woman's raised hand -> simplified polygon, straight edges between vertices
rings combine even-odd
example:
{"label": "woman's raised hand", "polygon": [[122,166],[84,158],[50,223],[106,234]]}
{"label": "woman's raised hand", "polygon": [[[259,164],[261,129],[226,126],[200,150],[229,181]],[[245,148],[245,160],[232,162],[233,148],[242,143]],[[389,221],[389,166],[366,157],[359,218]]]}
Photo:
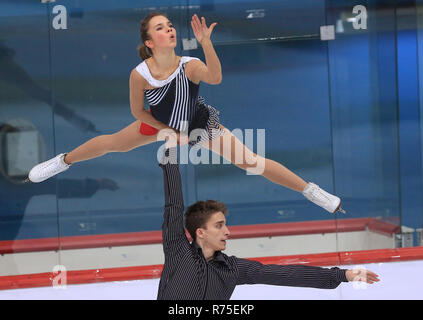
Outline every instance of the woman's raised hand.
{"label": "woman's raised hand", "polygon": [[201,16],[201,22],[199,18],[195,13],[192,18],[191,25],[195,36],[197,40],[200,44],[205,40],[210,40],[211,34],[214,28],[217,24],[216,22],[211,24],[210,27],[207,27],[205,18]]}

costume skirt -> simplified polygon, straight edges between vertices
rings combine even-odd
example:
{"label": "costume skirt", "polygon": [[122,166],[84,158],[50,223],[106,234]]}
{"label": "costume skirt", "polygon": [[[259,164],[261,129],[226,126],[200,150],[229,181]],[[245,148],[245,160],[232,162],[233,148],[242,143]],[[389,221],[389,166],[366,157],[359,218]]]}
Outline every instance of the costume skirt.
{"label": "costume skirt", "polygon": [[[188,125],[189,145],[192,146],[204,141],[210,141],[224,134],[224,129],[220,128],[220,123],[219,116],[220,112],[216,109],[210,105],[206,104],[204,98],[198,96],[198,102],[196,108],[194,117],[192,121]],[[155,135],[158,131],[156,128],[152,127],[145,123],[141,123],[140,133],[146,135]]]}

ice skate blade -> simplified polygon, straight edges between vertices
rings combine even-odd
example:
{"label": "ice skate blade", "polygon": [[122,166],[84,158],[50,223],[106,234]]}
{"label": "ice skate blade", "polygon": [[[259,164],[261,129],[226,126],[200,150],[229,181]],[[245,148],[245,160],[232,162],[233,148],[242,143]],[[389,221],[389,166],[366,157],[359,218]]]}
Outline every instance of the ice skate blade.
{"label": "ice skate blade", "polygon": [[346,214],[346,211],[344,210],[340,207],[338,211],[344,214]]}

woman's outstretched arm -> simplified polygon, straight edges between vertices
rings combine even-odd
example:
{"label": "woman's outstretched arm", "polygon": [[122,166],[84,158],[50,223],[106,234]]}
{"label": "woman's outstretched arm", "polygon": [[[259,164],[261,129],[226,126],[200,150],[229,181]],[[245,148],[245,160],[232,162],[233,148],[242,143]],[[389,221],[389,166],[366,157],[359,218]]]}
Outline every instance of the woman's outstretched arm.
{"label": "woman's outstretched arm", "polygon": [[201,22],[196,14],[192,18],[191,25],[196,38],[203,48],[206,64],[199,60],[192,60],[187,65],[187,72],[191,75],[190,80],[196,83],[202,81],[209,84],[219,84],[222,80],[222,75],[221,64],[210,39],[212,31],[217,23],[212,23],[208,29],[204,16]]}

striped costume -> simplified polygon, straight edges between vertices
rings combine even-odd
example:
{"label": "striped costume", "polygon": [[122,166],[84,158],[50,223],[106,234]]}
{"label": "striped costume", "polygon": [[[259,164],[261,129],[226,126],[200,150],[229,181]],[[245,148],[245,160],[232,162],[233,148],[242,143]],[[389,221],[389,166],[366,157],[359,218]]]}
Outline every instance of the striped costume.
{"label": "striped costume", "polygon": [[[332,289],[336,288],[343,282],[348,282],[346,275],[347,270],[336,267],[326,268],[304,265],[281,265],[271,264],[265,265],[259,262],[227,255],[220,251],[216,251],[211,261],[206,261],[201,248],[194,240],[191,244],[186,235],[184,227],[184,207],[182,182],[178,164],[158,164],[163,169],[165,201],[164,210],[164,221],[162,226],[164,259],[164,265],[159,284],[157,300],[229,300],[237,285],[252,284],[266,284],[270,285]],[[172,150],[169,154],[176,154]]]}
{"label": "striped costume", "polygon": [[[166,124],[170,127],[182,132],[184,131],[191,135],[192,131],[196,129],[202,129],[193,133],[196,135],[190,138],[189,145],[193,146],[201,141],[211,140],[223,134],[224,131],[219,127],[219,111],[212,107],[206,104],[203,98],[198,96],[199,86],[188,79],[185,73],[185,64],[191,60],[196,58],[183,56],[180,60],[178,68],[166,80],[158,80],[153,78],[145,61],[139,64],[136,69],[154,89],[149,89],[145,90],[145,96],[150,106],[150,110],[154,118],[159,121]],[[142,122],[140,130],[142,134],[152,135],[157,133],[158,130]]]}

